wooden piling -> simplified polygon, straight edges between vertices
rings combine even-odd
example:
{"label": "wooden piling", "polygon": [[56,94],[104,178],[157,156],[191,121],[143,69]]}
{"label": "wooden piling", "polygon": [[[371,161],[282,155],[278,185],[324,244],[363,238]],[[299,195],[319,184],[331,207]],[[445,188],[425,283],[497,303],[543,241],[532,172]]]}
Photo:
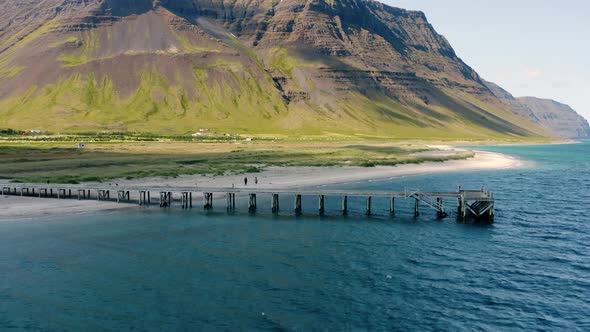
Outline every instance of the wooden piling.
{"label": "wooden piling", "polygon": [[255,212],[257,208],[256,197],[257,197],[256,194],[249,194],[249,208],[248,208],[250,213],[251,213]]}
{"label": "wooden piling", "polygon": [[342,204],[341,211],[343,215],[347,215],[348,213],[348,196],[344,195],[343,197],[342,195]]}
{"label": "wooden piling", "polygon": [[279,195],[277,194],[272,194],[271,209],[272,213],[278,213],[279,211]]}
{"label": "wooden piling", "polygon": [[366,213],[369,217],[371,214],[371,203],[372,197],[370,196],[368,196],[366,200]]}
{"label": "wooden piling", "polygon": [[319,195],[318,202],[319,208],[318,206],[319,214],[322,215],[323,215],[325,211],[325,196],[323,195]]}
{"label": "wooden piling", "polygon": [[395,216],[395,197],[391,197],[390,200],[390,216]]}
{"label": "wooden piling", "polygon": [[419,204],[420,202],[418,198],[415,199],[414,213],[414,217],[418,217],[420,215],[419,208]]}
{"label": "wooden piling", "polygon": [[234,211],[236,206],[235,201],[235,193],[227,193],[226,196],[226,206],[228,211]]}
{"label": "wooden piling", "polygon": [[182,209],[188,209],[189,207],[189,192],[182,192],[181,195],[181,203]]}
{"label": "wooden piling", "polygon": [[466,217],[466,206],[465,198],[464,194],[461,194],[458,199],[458,217],[460,221],[465,221]]}
{"label": "wooden piling", "polygon": [[295,213],[299,215],[300,214],[302,213],[302,197],[300,194],[296,194],[294,200],[295,200],[294,205],[294,209]]}

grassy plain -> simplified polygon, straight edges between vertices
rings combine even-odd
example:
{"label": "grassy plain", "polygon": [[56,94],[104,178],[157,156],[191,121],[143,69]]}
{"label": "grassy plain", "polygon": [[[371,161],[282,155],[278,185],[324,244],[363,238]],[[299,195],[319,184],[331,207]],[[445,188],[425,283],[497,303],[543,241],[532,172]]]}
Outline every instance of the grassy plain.
{"label": "grassy plain", "polygon": [[144,141],[99,141],[87,143],[86,148],[80,149],[76,147],[78,141],[26,141],[8,140],[0,141],[0,178],[24,182],[76,183],[97,181],[102,182],[120,178],[130,179],[159,176],[174,177],[181,175],[204,174],[211,175],[253,173],[270,166],[358,166],[369,167],[454,159],[464,159],[474,155],[468,151],[451,156],[424,156],[416,153],[432,149],[421,143],[388,142],[380,140],[336,139],[306,139],[292,140],[260,139],[251,143],[243,140],[181,141],[176,140]]}

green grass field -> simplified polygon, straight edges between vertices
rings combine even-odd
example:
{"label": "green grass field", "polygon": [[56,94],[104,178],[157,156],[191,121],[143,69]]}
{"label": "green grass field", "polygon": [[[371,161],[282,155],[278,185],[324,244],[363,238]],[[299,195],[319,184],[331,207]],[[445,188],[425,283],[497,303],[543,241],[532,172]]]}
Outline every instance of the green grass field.
{"label": "green grass field", "polygon": [[278,140],[264,139],[256,142],[234,141],[189,142],[176,141],[153,142],[126,141],[90,142],[85,149],[77,149],[77,141],[62,141],[50,142],[34,141],[22,142],[5,140],[0,143],[0,178],[23,182],[45,182],[60,183],[101,182],[121,178],[129,179],[160,176],[169,177],[192,174],[213,175],[251,173],[272,166],[355,166],[372,167],[380,165],[393,165],[467,158],[473,156],[473,152],[463,152],[450,157],[422,156],[412,154],[430,149],[424,145],[417,143],[389,143],[377,140]]}

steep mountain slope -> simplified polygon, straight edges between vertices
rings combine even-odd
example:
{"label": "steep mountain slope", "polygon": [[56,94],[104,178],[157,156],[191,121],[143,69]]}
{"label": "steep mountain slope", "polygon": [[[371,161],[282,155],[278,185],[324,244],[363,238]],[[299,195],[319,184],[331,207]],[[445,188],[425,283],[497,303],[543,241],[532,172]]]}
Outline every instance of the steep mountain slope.
{"label": "steep mountain slope", "polygon": [[590,138],[590,126],[587,120],[580,115],[569,106],[550,99],[543,99],[532,97],[522,97],[516,98],[508,92],[492,82],[485,82],[492,92],[499,98],[512,107],[515,112],[525,118],[537,124],[558,137],[565,138]]}
{"label": "steep mountain slope", "polygon": [[431,27],[423,13],[394,8],[369,0],[267,0],[238,2],[225,0],[29,0],[19,2],[0,0],[0,99],[0,127],[62,131],[130,130],[184,134],[202,126],[224,131],[291,134],[312,133],[376,134],[404,138],[513,138],[545,135],[544,130],[513,112],[509,106],[494,95],[473,70],[457,57],[450,44]]}

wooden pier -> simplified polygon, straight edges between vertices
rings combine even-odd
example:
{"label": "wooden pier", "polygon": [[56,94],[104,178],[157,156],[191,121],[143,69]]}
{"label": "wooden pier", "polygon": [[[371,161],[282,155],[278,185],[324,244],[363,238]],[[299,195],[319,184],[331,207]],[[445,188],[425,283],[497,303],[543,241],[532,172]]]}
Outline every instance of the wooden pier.
{"label": "wooden pier", "polygon": [[93,199],[100,201],[115,201],[119,203],[135,203],[143,207],[154,205],[164,208],[179,207],[183,209],[193,209],[193,194],[202,194],[203,209],[213,209],[215,197],[224,197],[227,211],[235,211],[237,197],[247,198],[247,208],[250,213],[255,213],[258,209],[257,198],[265,195],[270,197],[270,211],[275,214],[280,212],[282,207],[280,200],[281,196],[291,196],[294,202],[292,211],[299,216],[303,211],[303,202],[302,197],[312,196],[317,198],[317,212],[321,215],[326,214],[326,197],[338,197],[341,201],[341,212],[344,216],[349,213],[349,197],[363,197],[366,202],[365,212],[368,216],[374,213],[373,204],[373,198],[387,198],[389,202],[389,215],[396,216],[396,199],[414,200],[413,216],[418,217],[421,212],[421,206],[434,211],[437,217],[443,219],[454,212],[446,209],[445,201],[457,201],[456,217],[460,220],[472,219],[493,222],[495,211],[495,196],[484,188],[477,190],[464,190],[460,188],[456,191],[442,192],[424,192],[417,190],[390,191],[330,190],[308,189],[297,190],[253,188],[207,188],[185,187],[155,187],[103,185],[29,184],[16,183],[2,184],[2,195],[29,197],[88,200]]}

